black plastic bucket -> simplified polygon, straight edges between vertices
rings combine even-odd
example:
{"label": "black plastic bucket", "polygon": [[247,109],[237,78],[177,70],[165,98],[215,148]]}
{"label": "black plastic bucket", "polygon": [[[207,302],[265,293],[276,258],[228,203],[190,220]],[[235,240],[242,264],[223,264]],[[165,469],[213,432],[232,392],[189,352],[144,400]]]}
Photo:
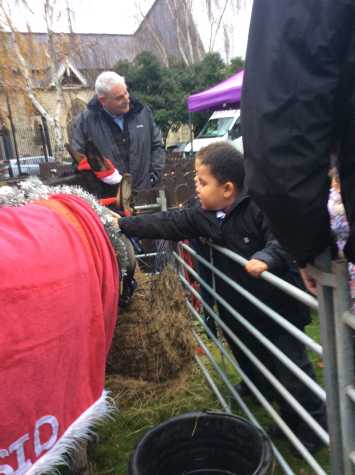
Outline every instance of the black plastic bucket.
{"label": "black plastic bucket", "polygon": [[130,459],[128,475],[268,475],[273,473],[273,454],[270,441],[265,433],[247,421],[239,417],[221,413],[201,412],[194,412],[175,417],[162,423],[148,432],[138,444]]}

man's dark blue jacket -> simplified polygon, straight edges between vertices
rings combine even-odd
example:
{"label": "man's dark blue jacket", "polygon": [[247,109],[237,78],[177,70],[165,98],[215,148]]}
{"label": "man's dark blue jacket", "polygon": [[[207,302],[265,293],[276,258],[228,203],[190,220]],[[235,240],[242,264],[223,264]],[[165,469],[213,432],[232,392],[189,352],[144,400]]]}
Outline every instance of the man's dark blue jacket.
{"label": "man's dark blue jacket", "polygon": [[165,163],[165,153],[161,133],[154,120],[152,112],[148,107],[131,97],[129,112],[124,115],[125,129],[122,134],[117,124],[115,124],[112,118],[103,108],[95,95],[87,107],[78,117],[75,122],[72,135],[72,142],[73,148],[80,152],[85,153],[87,140],[92,140],[102,155],[113,162],[121,174],[129,172],[132,176],[134,190],[149,189],[160,181],[161,176]]}

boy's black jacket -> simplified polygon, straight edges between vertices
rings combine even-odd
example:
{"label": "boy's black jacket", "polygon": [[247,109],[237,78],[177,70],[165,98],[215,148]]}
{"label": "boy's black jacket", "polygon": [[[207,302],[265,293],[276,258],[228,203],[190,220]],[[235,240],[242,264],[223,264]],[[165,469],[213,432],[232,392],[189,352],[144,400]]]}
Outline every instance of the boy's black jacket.
{"label": "boy's black jacket", "polygon": [[[188,208],[169,212],[165,212],[120,219],[120,226],[123,232],[128,235],[142,238],[163,239],[176,241],[201,237],[211,238],[214,243],[225,247],[239,254],[247,259],[255,258],[266,262],[271,272],[299,287],[303,287],[298,271],[274,237],[265,217],[247,193],[243,193],[238,198],[223,220],[217,219],[215,211],[207,211],[197,207]],[[283,293],[261,279],[252,278],[240,265],[214,250],[214,264],[235,281],[300,328],[309,323],[309,313],[307,309],[292,298]],[[216,287],[219,294],[223,296],[235,309],[262,330],[274,332],[280,332],[280,326],[274,323],[259,310],[222,280],[216,276]]]}

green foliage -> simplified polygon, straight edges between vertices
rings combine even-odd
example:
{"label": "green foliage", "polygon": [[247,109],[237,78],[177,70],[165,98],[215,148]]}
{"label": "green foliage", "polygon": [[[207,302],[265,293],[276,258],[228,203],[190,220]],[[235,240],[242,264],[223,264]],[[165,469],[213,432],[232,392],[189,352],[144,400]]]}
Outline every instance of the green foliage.
{"label": "green foliage", "polygon": [[221,81],[227,77],[227,72],[226,67],[219,53],[210,53],[205,55],[204,59],[200,62],[192,65],[190,69],[191,70],[190,89],[188,92],[190,94],[203,90],[207,87],[211,86]]}
{"label": "green foliage", "polygon": [[[232,61],[234,65],[226,66],[218,53],[207,53],[201,62],[189,66],[172,59],[168,68],[163,66],[153,54],[147,51],[143,51],[135,59],[133,63],[126,61],[121,61],[116,64],[114,70],[125,77],[131,93],[138,99],[152,108],[156,122],[162,130],[165,138],[171,126],[177,126],[188,122],[187,97],[192,94],[203,90],[225,79],[233,73],[237,64],[243,64],[239,57]],[[211,113],[205,112],[203,113],[193,114],[193,123],[197,133]]]}
{"label": "green foliage", "polygon": [[243,58],[240,57],[236,57],[232,59],[229,66],[228,67],[230,75],[234,74],[245,68],[245,62]]}
{"label": "green foliage", "polygon": [[132,391],[125,391],[124,382],[122,383],[118,393],[114,382],[109,380],[108,384],[119,407],[119,411],[114,419],[98,427],[99,439],[99,444],[89,447],[89,459],[93,467],[93,474],[106,474],[127,475],[127,469],[129,457],[135,446],[147,431],[167,419],[187,412],[207,409],[220,410],[218,402],[212,392],[208,390],[208,386],[196,365],[188,373],[187,378],[176,384],[151,391],[143,388]]}

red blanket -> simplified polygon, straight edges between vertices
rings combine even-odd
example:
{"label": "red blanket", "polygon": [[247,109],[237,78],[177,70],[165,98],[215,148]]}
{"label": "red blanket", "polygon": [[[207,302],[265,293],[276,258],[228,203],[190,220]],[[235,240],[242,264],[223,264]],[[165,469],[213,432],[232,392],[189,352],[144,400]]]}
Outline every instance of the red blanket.
{"label": "red blanket", "polygon": [[90,207],[80,198],[68,195],[57,195],[50,200],[51,204],[40,202],[16,208],[0,208],[0,317],[1,321],[0,342],[0,474],[26,473],[34,462],[53,449],[68,428],[73,429],[78,418],[99,400],[104,388],[105,362],[116,321],[118,292],[118,272],[114,251],[99,219]]}

